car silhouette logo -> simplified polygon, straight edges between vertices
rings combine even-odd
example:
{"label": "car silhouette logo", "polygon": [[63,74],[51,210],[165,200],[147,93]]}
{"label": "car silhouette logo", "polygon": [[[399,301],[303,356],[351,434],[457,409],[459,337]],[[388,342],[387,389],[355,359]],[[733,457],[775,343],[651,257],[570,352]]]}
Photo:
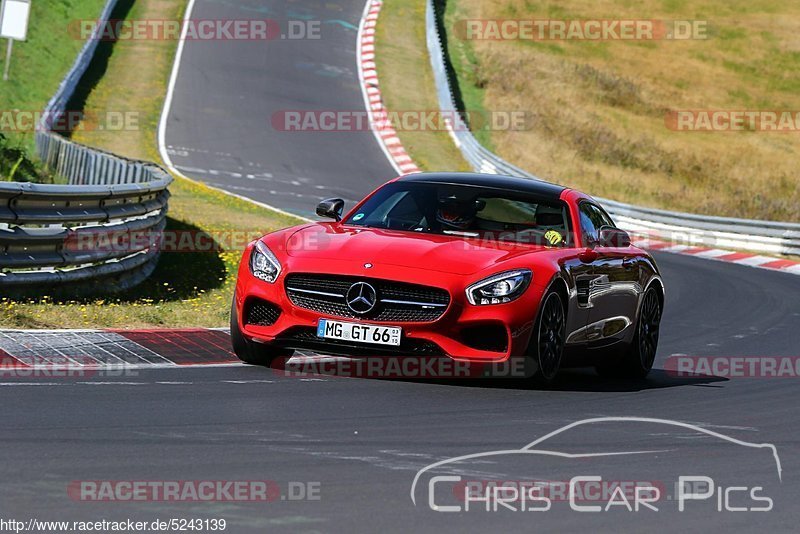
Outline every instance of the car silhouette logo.
{"label": "car silhouette logo", "polygon": [[354,312],[361,315],[368,313],[374,308],[377,302],[377,293],[374,287],[365,282],[355,282],[349,289],[346,295],[347,306]]}

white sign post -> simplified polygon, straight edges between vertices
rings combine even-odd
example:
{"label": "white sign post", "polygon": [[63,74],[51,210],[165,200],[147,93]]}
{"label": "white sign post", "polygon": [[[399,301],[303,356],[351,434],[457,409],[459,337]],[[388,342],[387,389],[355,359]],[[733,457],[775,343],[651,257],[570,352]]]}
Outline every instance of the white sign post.
{"label": "white sign post", "polygon": [[8,80],[9,69],[13,44],[14,40],[24,41],[26,39],[28,22],[30,11],[30,0],[2,0],[2,4],[0,7],[0,36],[8,39],[5,63],[4,68],[3,80]]}

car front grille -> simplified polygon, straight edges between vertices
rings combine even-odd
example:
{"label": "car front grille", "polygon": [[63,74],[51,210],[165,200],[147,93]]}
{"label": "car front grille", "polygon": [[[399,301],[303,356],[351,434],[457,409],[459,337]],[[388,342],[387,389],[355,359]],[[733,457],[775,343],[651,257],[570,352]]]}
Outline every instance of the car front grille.
{"label": "car front grille", "polygon": [[[450,297],[446,290],[427,286],[375,279],[348,276],[309,274],[290,274],[285,281],[286,294],[296,306],[328,315],[345,318],[359,318],[382,322],[431,322],[441,317],[449,305]],[[376,290],[378,302],[369,313],[359,314],[350,309],[346,301],[346,295],[351,286],[358,282],[366,282]]]}

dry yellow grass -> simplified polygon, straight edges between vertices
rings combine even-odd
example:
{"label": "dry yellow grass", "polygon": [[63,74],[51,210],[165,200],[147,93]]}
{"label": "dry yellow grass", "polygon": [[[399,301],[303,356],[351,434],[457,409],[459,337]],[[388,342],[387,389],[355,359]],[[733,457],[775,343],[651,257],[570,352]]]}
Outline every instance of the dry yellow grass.
{"label": "dry yellow grass", "polygon": [[[775,0],[707,0],[700,4],[679,0],[644,0],[633,3],[622,0],[574,0],[554,2],[525,0],[448,0],[445,24],[449,32],[450,50],[468,106],[496,110],[527,110],[535,116],[530,130],[492,132],[490,143],[502,157],[540,176],[581,189],[595,195],[652,206],[709,214],[797,221],[800,217],[800,180],[796,170],[800,144],[800,133],[744,132],[676,132],[665,127],[665,114],[670,110],[697,109],[742,110],[800,110],[800,39],[796,30],[800,19],[800,4]],[[707,20],[710,30],[706,40],[631,42],[459,40],[454,34],[454,24],[463,19],[522,19],[678,19]]]}

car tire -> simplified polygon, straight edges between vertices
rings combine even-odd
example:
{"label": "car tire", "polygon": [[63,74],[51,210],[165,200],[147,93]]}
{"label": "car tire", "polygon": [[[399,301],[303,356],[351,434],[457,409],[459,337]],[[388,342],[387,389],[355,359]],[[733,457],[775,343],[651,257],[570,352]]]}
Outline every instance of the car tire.
{"label": "car tire", "polygon": [[271,366],[274,362],[280,358],[288,359],[294,352],[290,350],[286,350],[276,349],[266,344],[258,343],[248,340],[242,333],[239,326],[238,317],[236,306],[236,297],[234,296],[231,308],[230,329],[233,351],[238,358],[245,363],[253,365],[264,366]]}
{"label": "car tire", "polygon": [[633,340],[626,350],[621,360],[612,365],[597,366],[596,370],[600,376],[611,378],[625,378],[644,379],[651,370],[656,356],[660,327],[660,322],[663,309],[661,301],[657,291],[651,287],[646,292],[642,300],[635,334]]}
{"label": "car tire", "polygon": [[566,331],[566,316],[561,295],[556,290],[549,290],[543,298],[529,343],[527,353],[528,364],[532,366],[532,372],[528,373],[535,384],[541,386],[551,385],[559,370],[564,350]]}

